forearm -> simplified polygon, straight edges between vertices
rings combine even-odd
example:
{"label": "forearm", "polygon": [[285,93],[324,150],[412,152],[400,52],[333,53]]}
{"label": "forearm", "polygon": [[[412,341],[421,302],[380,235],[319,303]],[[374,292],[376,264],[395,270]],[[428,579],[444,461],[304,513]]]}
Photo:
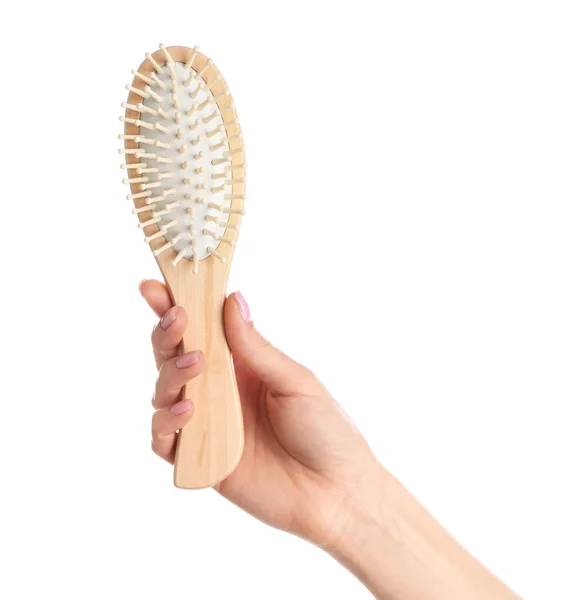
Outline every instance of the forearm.
{"label": "forearm", "polygon": [[343,534],[331,551],[332,555],[358,577],[375,596],[384,600],[478,600],[482,599],[515,600],[517,597],[456,542],[399,482],[380,468],[371,481],[364,483],[350,500],[349,517]]}

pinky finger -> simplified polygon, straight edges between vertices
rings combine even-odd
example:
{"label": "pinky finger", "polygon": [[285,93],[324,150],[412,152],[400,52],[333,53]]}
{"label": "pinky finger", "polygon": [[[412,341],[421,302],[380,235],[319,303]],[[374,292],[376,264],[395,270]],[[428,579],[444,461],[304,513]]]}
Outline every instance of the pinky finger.
{"label": "pinky finger", "polygon": [[152,421],[152,450],[159,456],[172,464],[174,462],[177,434],[176,432],[184,427],[193,415],[193,404],[188,400],[182,400],[169,407],[158,410],[153,414]]}

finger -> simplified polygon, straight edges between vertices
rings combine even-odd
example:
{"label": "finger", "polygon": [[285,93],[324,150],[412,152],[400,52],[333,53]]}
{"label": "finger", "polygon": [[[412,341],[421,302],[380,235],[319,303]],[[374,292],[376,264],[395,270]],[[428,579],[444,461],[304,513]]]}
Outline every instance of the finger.
{"label": "finger", "polygon": [[167,408],[162,409],[155,412],[152,418],[152,449],[157,455],[171,463],[174,461],[177,436],[176,431],[181,429],[186,425],[193,415],[193,405],[189,400],[185,399]]}
{"label": "finger", "polygon": [[172,306],[165,314],[154,328],[151,338],[157,367],[160,368],[163,362],[180,354],[180,346],[182,339],[187,327],[188,318],[185,310],[179,306]]}
{"label": "finger", "polygon": [[228,297],[225,304],[225,327],[227,339],[232,352],[236,359],[242,362],[273,391],[283,395],[299,393],[307,394],[318,391],[318,384],[317,380],[310,371],[271,345],[256,329],[250,318],[250,310],[240,291]]}
{"label": "finger", "polygon": [[171,307],[173,304],[170,294],[166,286],[162,283],[156,280],[143,280],[139,286],[140,293],[158,317],[162,317]]}
{"label": "finger", "polygon": [[183,386],[189,381],[199,375],[203,371],[204,358],[202,352],[198,351],[192,351],[165,362],[161,366],[155,388],[154,396],[152,402],[154,408],[158,409],[171,406],[178,400]]}

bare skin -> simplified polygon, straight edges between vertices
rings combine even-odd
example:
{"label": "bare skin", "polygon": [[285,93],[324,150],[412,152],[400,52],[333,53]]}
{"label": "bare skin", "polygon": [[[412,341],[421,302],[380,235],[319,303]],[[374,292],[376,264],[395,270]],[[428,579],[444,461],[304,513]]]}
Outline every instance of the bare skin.
{"label": "bare skin", "polygon": [[[376,597],[388,600],[518,598],[469,555],[377,461],[364,439],[324,387],[310,371],[269,344],[254,327],[248,306],[238,291],[228,297],[225,304],[225,331],[233,356],[241,400],[245,430],[245,445],[242,458],[235,471],[214,489],[244,510],[271,526],[293,533],[325,549],[355,574]],[[181,390],[186,382],[202,373],[205,359],[200,351],[181,354],[181,341],[187,326],[187,316],[183,307],[173,307],[167,288],[160,282],[149,280],[140,283],[141,294],[160,319],[152,334],[154,354],[159,373],[152,402],[155,410],[152,421],[152,450],[162,458],[173,464],[177,431],[187,423],[195,411],[196,398],[181,398]]]}

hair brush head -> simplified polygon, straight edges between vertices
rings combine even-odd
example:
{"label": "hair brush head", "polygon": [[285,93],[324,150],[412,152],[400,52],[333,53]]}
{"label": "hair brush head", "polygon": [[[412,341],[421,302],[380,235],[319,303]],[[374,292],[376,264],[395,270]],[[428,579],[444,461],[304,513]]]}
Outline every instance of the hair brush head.
{"label": "hair brush head", "polygon": [[232,97],[222,77],[211,60],[200,53],[197,47],[189,51],[183,48],[167,48],[160,43],[160,51],[146,56],[146,60],[137,71],[133,70],[134,80],[128,87],[128,101],[121,104],[127,113],[119,119],[125,123],[125,148],[119,152],[125,154],[128,177],[122,181],[131,185],[131,193],[127,197],[135,202],[134,212],[140,219],[139,227],[145,231],[145,241],[150,244],[155,256],[174,251],[171,266],[175,266],[183,259],[192,261],[192,270],[197,273],[200,261],[213,258],[225,263],[231,255],[243,210],[245,176],[244,153],[241,133]]}

